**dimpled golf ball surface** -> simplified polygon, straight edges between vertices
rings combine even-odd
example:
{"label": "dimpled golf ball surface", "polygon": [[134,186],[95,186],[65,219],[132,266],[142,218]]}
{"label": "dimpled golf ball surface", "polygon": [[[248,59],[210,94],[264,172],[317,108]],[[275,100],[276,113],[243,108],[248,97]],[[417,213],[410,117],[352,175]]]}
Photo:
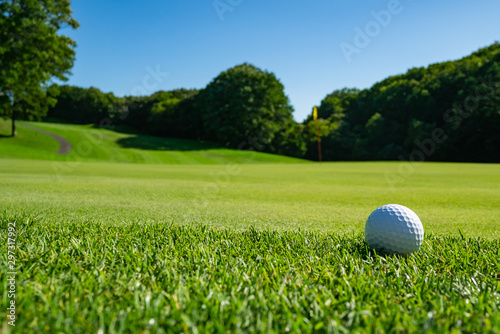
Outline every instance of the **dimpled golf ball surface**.
{"label": "dimpled golf ball surface", "polygon": [[365,227],[365,239],[369,247],[383,253],[392,254],[407,255],[418,250],[423,242],[424,236],[424,232],[422,224],[418,216],[411,210],[404,206],[396,204],[390,204],[380,207],[371,213],[367,220]]}

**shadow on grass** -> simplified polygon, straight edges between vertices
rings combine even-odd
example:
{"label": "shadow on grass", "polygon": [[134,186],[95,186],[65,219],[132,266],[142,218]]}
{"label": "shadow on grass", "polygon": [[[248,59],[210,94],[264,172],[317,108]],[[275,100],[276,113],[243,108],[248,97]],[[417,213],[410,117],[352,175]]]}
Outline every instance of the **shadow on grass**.
{"label": "shadow on grass", "polygon": [[112,124],[108,127],[104,127],[93,123],[92,128],[97,129],[105,129],[116,132],[121,133],[127,134],[142,135],[146,135],[142,131],[135,129],[125,125],[116,125]]}
{"label": "shadow on grass", "polygon": [[[117,140],[116,143],[123,148],[131,148],[147,150],[170,151],[195,151],[226,148],[213,142],[174,138],[158,137],[147,135],[138,130],[125,125],[115,125],[113,124],[109,127],[103,127],[97,124],[92,124],[90,128],[97,129],[104,129],[118,133],[126,134],[131,136]],[[66,121],[54,118],[44,118],[44,122],[49,122],[63,124],[74,124]],[[90,125],[88,124],[76,124],[79,125]]]}
{"label": "shadow on grass", "polygon": [[[130,137],[119,139],[116,143],[123,148],[131,148],[147,150],[176,151],[194,151],[225,148],[224,147],[213,142],[176,138],[158,137],[145,134],[139,130],[130,127],[125,125],[113,125],[109,130],[119,133],[133,135]],[[103,128],[98,125],[91,126],[96,129]]]}
{"label": "shadow on grass", "polygon": [[190,140],[186,139],[168,138],[156,137],[144,135],[136,135],[134,136],[120,139],[116,142],[123,148],[132,148],[148,150],[178,151],[196,151],[223,148],[223,147],[214,143],[201,141]]}
{"label": "shadow on grass", "polygon": [[48,117],[43,117],[41,121],[41,122],[46,123],[66,124],[71,125],[76,124],[74,125],[79,125],[79,123],[74,123],[64,120],[58,118]]}

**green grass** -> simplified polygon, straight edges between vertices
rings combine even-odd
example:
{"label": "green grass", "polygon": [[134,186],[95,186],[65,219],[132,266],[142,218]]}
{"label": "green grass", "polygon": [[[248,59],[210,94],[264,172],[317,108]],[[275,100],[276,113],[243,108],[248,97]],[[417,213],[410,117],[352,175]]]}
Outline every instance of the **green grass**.
{"label": "green grass", "polygon": [[497,164],[454,164],[430,163],[417,166],[414,175],[390,188],[384,174],[398,170],[399,163],[250,164],[216,165],[157,165],[77,162],[72,164],[39,160],[15,159],[0,159],[0,207],[15,213],[36,213],[49,220],[80,222],[90,220],[110,223],[125,222],[161,222],[181,224],[204,224],[218,228],[245,228],[251,226],[281,230],[302,229],[331,232],[358,233],[362,231],[367,217],[375,208],[388,203],[402,204],[414,210],[423,222],[426,233],[458,235],[458,228],[468,236],[500,238],[500,170]]}
{"label": "green grass", "polygon": [[[18,215],[3,215],[0,219],[3,237],[9,222],[15,223],[17,231],[18,291],[18,321],[15,328],[20,332],[117,333],[151,333],[304,332],[332,333],[353,332],[469,332],[500,333],[500,240],[428,236],[420,251],[406,258],[394,256],[381,257],[368,250],[361,234],[347,236],[331,233],[245,229],[241,231],[213,229],[205,226],[180,226],[163,222],[153,223],[132,222],[111,224],[85,221],[78,223],[57,222]],[[5,243],[2,243],[2,263],[7,263]],[[7,302],[4,283],[1,290],[5,306]],[[3,269],[1,276],[2,282],[6,281]]]}
{"label": "green grass", "polygon": [[[264,153],[227,149],[212,143],[172,138],[165,138],[113,131],[88,125],[78,125],[34,122],[18,121],[17,131],[19,135],[14,138],[8,137],[10,133],[10,122],[0,118],[0,158],[23,158],[62,161],[95,161],[118,162],[152,164],[224,164],[231,163],[304,162],[304,160],[283,156]],[[48,136],[27,128],[23,128],[22,124],[28,124],[61,136],[69,141],[73,148],[67,155],[59,155],[55,153],[59,146],[55,140]]]}
{"label": "green grass", "polygon": [[[179,158],[176,165],[167,157],[173,144],[178,148],[177,155],[205,153],[213,149],[192,151],[186,145],[211,145],[206,143],[174,143],[170,140],[106,131],[108,138],[85,157],[62,158],[55,155],[57,144],[48,150],[52,138],[26,130],[25,134],[8,142],[0,137],[0,225],[2,265],[0,291],[3,306],[7,305],[7,241],[9,223],[15,223],[16,243],[17,332],[117,333],[292,332],[340,333],[345,332],[500,332],[500,166],[495,164],[431,163],[415,165],[413,174],[403,175],[400,162],[342,163],[269,163],[269,157],[284,162],[286,158],[263,154],[259,164],[242,164],[238,156],[247,152],[214,150],[225,157],[191,164]],[[421,249],[409,257],[379,256],[367,249],[363,239],[364,222],[374,209],[387,203],[398,203],[409,207],[419,215],[425,228],[425,240]],[[43,124],[44,128],[76,142],[86,133],[81,126]],[[154,162],[154,158],[132,160],[135,153],[149,157],[159,156],[162,164],[120,163],[115,161]],[[122,135],[127,145],[154,149],[123,148]],[[11,331],[4,320],[2,330]]]}

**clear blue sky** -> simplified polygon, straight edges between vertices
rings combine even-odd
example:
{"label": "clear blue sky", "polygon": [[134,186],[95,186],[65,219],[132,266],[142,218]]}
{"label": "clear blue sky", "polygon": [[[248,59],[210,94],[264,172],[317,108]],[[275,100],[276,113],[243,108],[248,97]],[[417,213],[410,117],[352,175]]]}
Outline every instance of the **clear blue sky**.
{"label": "clear blue sky", "polygon": [[[295,109],[294,117],[299,122],[331,91],[345,87],[367,88],[388,76],[405,72],[408,68],[424,66],[437,62],[457,59],[500,39],[500,0],[467,1],[463,0],[448,1],[414,0],[388,1],[302,0],[72,0],[73,15],[81,24],[76,32],[68,28],[61,31],[77,41],[76,61],[68,84],[84,87],[92,86],[119,96],[136,94],[141,91],[140,87],[149,94],[155,91],[179,88],[202,88],[221,72],[236,65],[247,62],[274,73],[285,86],[285,91]],[[148,68],[168,72],[168,76],[148,77]],[[356,52],[346,57],[340,46],[356,48]],[[391,17],[381,15],[378,23],[371,13],[383,11]],[[368,30],[369,44],[356,32]]]}

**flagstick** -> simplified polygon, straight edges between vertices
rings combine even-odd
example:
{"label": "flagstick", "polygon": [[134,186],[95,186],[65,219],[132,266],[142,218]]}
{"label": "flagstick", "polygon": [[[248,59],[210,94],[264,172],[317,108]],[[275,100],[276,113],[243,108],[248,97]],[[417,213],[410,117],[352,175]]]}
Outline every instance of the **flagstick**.
{"label": "flagstick", "polygon": [[317,107],[314,107],[313,114],[313,118],[316,122],[316,127],[318,146],[319,161],[320,163],[322,162],[321,145],[319,130],[319,125],[317,111]]}
{"label": "flagstick", "polygon": [[322,162],[321,145],[320,137],[319,132],[319,124],[317,119],[316,122],[317,136],[318,146],[319,160],[320,164]]}

